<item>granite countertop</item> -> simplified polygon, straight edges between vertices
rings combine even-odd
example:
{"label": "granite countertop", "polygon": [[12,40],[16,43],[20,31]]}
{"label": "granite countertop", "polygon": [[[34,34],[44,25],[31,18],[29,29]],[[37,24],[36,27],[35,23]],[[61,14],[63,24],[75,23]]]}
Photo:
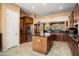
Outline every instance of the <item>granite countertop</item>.
{"label": "granite countertop", "polygon": [[45,37],[49,38],[48,37],[50,36],[38,35],[31,35],[34,36]]}
{"label": "granite countertop", "polygon": [[60,32],[54,32],[50,34],[48,33],[47,33],[44,35],[43,35],[31,34],[34,36],[46,37],[48,38],[49,37],[52,35],[56,35],[54,34],[59,35],[60,35]]}

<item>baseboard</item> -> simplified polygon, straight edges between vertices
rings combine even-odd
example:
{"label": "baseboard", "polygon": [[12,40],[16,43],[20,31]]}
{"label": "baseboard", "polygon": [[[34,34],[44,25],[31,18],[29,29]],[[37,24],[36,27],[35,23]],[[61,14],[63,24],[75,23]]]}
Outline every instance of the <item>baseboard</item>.
{"label": "baseboard", "polygon": [[[2,51],[7,51],[8,49],[9,48],[5,48],[5,50],[3,47]],[[21,44],[17,44],[16,47],[19,47],[20,45]]]}

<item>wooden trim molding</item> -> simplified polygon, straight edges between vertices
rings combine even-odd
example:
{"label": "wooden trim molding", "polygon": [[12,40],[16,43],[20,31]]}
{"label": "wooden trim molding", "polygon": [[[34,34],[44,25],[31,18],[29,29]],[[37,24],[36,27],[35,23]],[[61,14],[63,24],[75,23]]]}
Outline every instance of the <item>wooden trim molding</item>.
{"label": "wooden trim molding", "polygon": [[20,19],[26,19],[24,18],[34,19],[28,16],[22,16],[24,17],[20,17]]}

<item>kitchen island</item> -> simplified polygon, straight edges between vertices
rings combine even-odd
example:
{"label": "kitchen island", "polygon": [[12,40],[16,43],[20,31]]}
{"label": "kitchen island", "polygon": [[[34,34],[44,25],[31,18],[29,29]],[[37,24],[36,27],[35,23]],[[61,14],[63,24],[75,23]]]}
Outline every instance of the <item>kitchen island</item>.
{"label": "kitchen island", "polygon": [[53,43],[52,38],[51,36],[45,37],[46,36],[33,35],[32,38],[32,46],[33,50],[44,54],[47,54],[51,47]]}
{"label": "kitchen island", "polygon": [[[39,52],[40,53],[47,54],[51,47],[52,46],[53,48],[52,44],[53,46],[53,41],[58,41],[67,42],[71,51],[73,56],[77,56],[78,54],[78,45],[74,38],[72,38],[69,34],[65,33],[62,33],[58,32],[60,33],[55,32],[57,33],[53,33],[49,36],[45,36],[33,35],[32,38],[32,46],[33,50]],[[60,47],[62,47],[61,45]]]}

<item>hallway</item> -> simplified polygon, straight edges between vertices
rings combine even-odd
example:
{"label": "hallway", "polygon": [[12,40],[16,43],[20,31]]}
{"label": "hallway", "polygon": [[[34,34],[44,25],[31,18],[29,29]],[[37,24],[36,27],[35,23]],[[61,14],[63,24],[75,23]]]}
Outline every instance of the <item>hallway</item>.
{"label": "hallway", "polygon": [[[21,44],[21,46],[12,48],[7,50],[8,51],[2,52],[0,52],[0,55],[3,56],[44,56],[44,54],[36,53],[38,52],[33,51],[31,46],[31,42],[29,42],[27,43]],[[54,41],[53,45],[49,52],[48,52],[47,56],[71,56],[72,54],[69,47],[67,42],[55,41]]]}

